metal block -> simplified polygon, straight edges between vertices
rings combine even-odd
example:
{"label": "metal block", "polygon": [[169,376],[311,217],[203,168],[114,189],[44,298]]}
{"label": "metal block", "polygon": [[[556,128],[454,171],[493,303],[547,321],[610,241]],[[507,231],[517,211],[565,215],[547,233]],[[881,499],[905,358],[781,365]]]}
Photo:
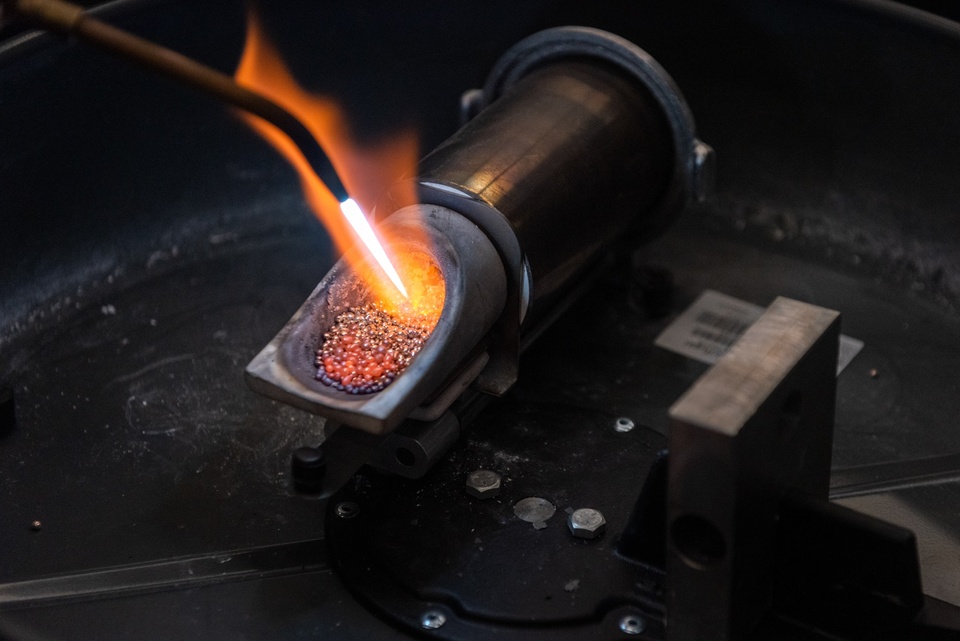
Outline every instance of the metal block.
{"label": "metal block", "polygon": [[787,491],[796,490],[825,500],[829,481],[836,388],[836,370],[840,321],[838,312],[779,297],[718,363],[705,373],[671,408],[670,460],[668,473],[667,638],[671,641],[743,639],[768,607],[771,593],[778,504]]}

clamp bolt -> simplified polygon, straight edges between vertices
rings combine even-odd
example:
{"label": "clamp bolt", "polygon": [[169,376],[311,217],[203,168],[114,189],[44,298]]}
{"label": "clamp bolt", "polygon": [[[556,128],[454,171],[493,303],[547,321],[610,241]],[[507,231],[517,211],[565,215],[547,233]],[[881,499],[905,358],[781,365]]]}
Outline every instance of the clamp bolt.
{"label": "clamp bolt", "polygon": [[487,499],[495,497],[500,493],[501,485],[501,478],[499,474],[490,470],[479,469],[470,473],[467,478],[466,485],[466,492],[473,497],[480,499]]}
{"label": "clamp bolt", "polygon": [[590,539],[595,539],[602,535],[606,528],[606,522],[602,513],[594,509],[588,508],[581,508],[571,513],[568,518],[568,526],[572,534],[577,538]]}

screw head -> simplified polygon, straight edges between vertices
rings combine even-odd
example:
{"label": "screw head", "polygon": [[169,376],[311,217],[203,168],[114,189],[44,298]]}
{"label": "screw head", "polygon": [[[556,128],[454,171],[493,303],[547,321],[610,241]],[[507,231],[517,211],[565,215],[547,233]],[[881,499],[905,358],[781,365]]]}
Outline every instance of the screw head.
{"label": "screw head", "polygon": [[606,522],[601,512],[590,508],[581,508],[570,514],[568,518],[568,526],[572,534],[577,538],[590,539],[594,539],[602,535],[606,527]]}
{"label": "screw head", "polygon": [[644,619],[637,615],[627,615],[620,620],[619,627],[621,631],[628,635],[637,635],[642,633],[646,627],[646,623]]}
{"label": "screw head", "polygon": [[630,431],[634,429],[635,425],[634,421],[627,417],[620,417],[616,419],[614,426],[615,430],[620,433],[625,433]]}
{"label": "screw head", "polygon": [[490,470],[478,469],[469,474],[466,481],[466,492],[470,495],[479,499],[488,499],[496,496],[500,493],[501,485],[501,478],[499,474]]}
{"label": "screw head", "polygon": [[446,622],[446,616],[441,612],[433,610],[431,611],[425,612],[421,618],[421,626],[425,629],[432,630],[441,628]]}
{"label": "screw head", "polygon": [[350,519],[355,517],[358,515],[360,508],[356,503],[346,501],[338,504],[335,509],[336,515],[341,518],[346,519]]}
{"label": "screw head", "polygon": [[31,530],[36,531],[38,531],[42,529],[42,522],[39,520],[33,520],[30,526]]}

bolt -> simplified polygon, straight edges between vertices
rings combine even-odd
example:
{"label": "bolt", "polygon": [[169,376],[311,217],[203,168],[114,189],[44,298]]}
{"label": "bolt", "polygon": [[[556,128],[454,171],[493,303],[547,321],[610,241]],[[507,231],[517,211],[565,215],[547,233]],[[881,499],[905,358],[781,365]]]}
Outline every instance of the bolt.
{"label": "bolt", "polygon": [[421,626],[425,629],[433,630],[441,628],[446,622],[446,617],[442,612],[436,611],[428,611],[421,617]]}
{"label": "bolt", "polygon": [[42,526],[42,524],[40,520],[34,520],[31,524],[31,530],[36,531],[37,531],[41,530]]}
{"label": "bolt", "polygon": [[696,202],[703,202],[713,194],[716,177],[716,159],[714,150],[711,146],[696,139],[694,146],[694,177],[693,194]]}
{"label": "bolt", "polygon": [[615,430],[620,433],[625,433],[630,431],[635,428],[635,423],[629,418],[625,417],[621,417],[615,420]]}
{"label": "bolt", "polygon": [[568,518],[568,526],[572,534],[577,538],[590,539],[594,539],[602,535],[606,527],[606,522],[601,512],[590,508],[581,508],[570,514]]}
{"label": "bolt", "polygon": [[501,485],[501,478],[499,474],[490,470],[478,469],[469,474],[466,481],[466,492],[473,497],[480,499],[488,499],[496,496],[500,493]]}
{"label": "bolt", "polygon": [[629,635],[637,635],[642,633],[646,627],[646,623],[644,619],[637,615],[627,615],[620,620],[619,626],[621,631]]}
{"label": "bolt", "polygon": [[479,89],[471,89],[466,91],[461,95],[459,116],[461,127],[474,118],[483,108],[486,99],[483,90]]}
{"label": "bolt", "polygon": [[869,376],[874,379],[877,379],[879,376],[879,370],[875,368],[873,368],[869,370]]}
{"label": "bolt", "polygon": [[335,511],[338,517],[345,519],[350,519],[355,517],[359,512],[359,507],[356,503],[350,502],[341,502],[336,506]]}

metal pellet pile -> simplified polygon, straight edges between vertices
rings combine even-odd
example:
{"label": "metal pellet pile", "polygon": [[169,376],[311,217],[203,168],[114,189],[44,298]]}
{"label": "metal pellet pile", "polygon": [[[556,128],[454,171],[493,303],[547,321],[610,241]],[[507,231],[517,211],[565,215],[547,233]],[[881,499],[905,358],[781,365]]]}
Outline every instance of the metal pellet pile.
{"label": "metal pellet pile", "polygon": [[375,303],[370,303],[358,308],[353,308],[339,315],[326,333],[316,359],[317,372],[316,378],[328,386],[353,394],[364,394],[381,391],[402,373],[422,347],[434,324],[421,317],[400,320]]}

